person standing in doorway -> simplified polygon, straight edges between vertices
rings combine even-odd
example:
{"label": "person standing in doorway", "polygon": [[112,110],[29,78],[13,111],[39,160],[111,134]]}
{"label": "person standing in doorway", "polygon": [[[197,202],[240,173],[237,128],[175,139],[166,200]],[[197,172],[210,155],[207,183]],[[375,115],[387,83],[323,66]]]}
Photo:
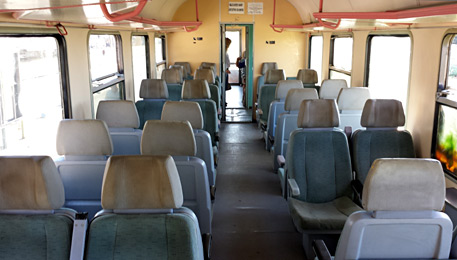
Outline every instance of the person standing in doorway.
{"label": "person standing in doorway", "polygon": [[225,74],[225,89],[226,91],[231,89],[231,87],[228,81],[230,72],[229,67],[230,69],[230,61],[228,53],[228,49],[231,43],[231,41],[229,38],[225,38],[225,65],[226,69]]}

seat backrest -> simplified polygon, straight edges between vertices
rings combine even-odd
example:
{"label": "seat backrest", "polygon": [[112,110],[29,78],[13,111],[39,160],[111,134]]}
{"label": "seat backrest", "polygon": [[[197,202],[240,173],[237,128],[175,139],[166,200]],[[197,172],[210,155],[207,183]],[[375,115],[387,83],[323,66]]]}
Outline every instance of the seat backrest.
{"label": "seat backrest", "polygon": [[65,201],[64,187],[52,159],[47,156],[8,156],[0,158],[0,182],[2,186],[0,190],[0,227],[1,237],[0,250],[2,259],[69,259],[72,239],[73,220],[76,212],[68,209],[61,209]]}
{"label": "seat backrest", "polygon": [[312,69],[300,69],[297,74],[297,80],[299,80],[304,84],[310,85],[309,84],[315,85],[314,84],[318,83],[318,76],[316,71]]}
{"label": "seat backrest", "polygon": [[180,68],[170,68],[168,69],[164,69],[162,72],[161,79],[164,79],[167,84],[182,84],[183,80],[182,69]]}
{"label": "seat backrest", "polygon": [[191,79],[192,75],[192,71],[191,66],[189,62],[175,62],[175,65],[179,65],[183,66],[184,72],[183,77],[184,75],[185,79]]}
{"label": "seat backrest", "polygon": [[366,211],[354,212],[347,220],[338,243],[335,259],[448,259],[452,240],[452,223],[445,213],[439,212],[444,208],[445,192],[445,180],[441,165],[438,161],[429,159],[378,159],[373,163],[364,185],[363,196],[363,206]]}
{"label": "seat backrest", "polygon": [[202,233],[211,233],[211,207],[210,190],[205,162],[199,158],[195,157],[196,153],[196,143],[191,125],[188,121],[172,121],[174,122],[152,120],[147,122],[144,129],[141,147],[141,151],[143,155],[171,155],[175,159],[181,181],[184,198],[184,205],[194,211],[198,218]]}
{"label": "seat backrest", "polygon": [[275,90],[275,98],[276,100],[285,101],[287,94],[291,89],[297,89],[304,88],[299,80],[280,80],[279,82],[278,80],[277,86]]}
{"label": "seat backrest", "polygon": [[352,130],[356,130],[362,128],[360,122],[362,111],[366,101],[370,98],[370,92],[368,88],[364,87],[353,87],[351,88],[342,88],[338,96],[337,101],[338,107],[340,111],[340,124],[339,128],[343,130],[347,126],[351,126]]}
{"label": "seat backrest", "polygon": [[221,99],[218,85],[215,79],[215,75],[212,69],[196,69],[195,72],[194,79],[202,79],[207,80],[211,95],[211,99],[216,103],[218,110],[220,109],[221,105]]}
{"label": "seat backrest", "polygon": [[277,84],[279,80],[284,80],[286,79],[285,75],[285,71],[282,69],[271,69],[267,71],[265,75],[265,84]]}
{"label": "seat backrest", "polygon": [[340,197],[346,196],[351,197],[352,193],[350,184],[352,177],[352,172],[348,145],[346,136],[341,130],[333,128],[339,125],[339,116],[335,100],[327,100],[318,99],[316,100],[303,100],[301,104],[298,116],[297,125],[300,129],[293,131],[290,137],[288,146],[285,169],[290,177],[296,180],[300,190],[300,195],[293,197],[299,200],[312,203],[323,203],[332,201]]}
{"label": "seat backrest", "polygon": [[276,62],[264,62],[263,64],[262,62],[261,74],[264,75],[266,74],[268,70],[274,69],[278,69],[278,66]]}
{"label": "seat backrest", "polygon": [[204,121],[204,125],[203,129],[211,135],[213,147],[217,145],[218,125],[217,111],[217,107],[216,103],[212,100],[210,100],[211,96],[208,84],[206,80],[186,80],[183,85],[182,95],[182,99],[192,101],[199,103],[203,115]]}
{"label": "seat backrest", "polygon": [[113,151],[111,139],[106,124],[100,120],[62,120],[59,125],[57,132],[57,153],[64,156],[57,159],[55,163],[62,179],[65,190],[65,207],[72,208],[80,212],[89,212],[89,218],[94,216],[95,213],[101,209],[100,198],[104,169],[105,169],[107,157],[111,155]]}
{"label": "seat backrest", "polygon": [[175,64],[174,65],[170,65],[169,68],[171,69],[175,69],[179,70],[179,72],[182,77],[183,80],[185,76],[186,76],[184,66]]}
{"label": "seat backrest", "polygon": [[319,97],[322,99],[337,99],[339,93],[342,88],[348,88],[347,83],[345,80],[341,79],[327,79],[322,82],[321,88],[320,86]]}
{"label": "seat backrest", "polygon": [[405,118],[401,102],[397,100],[375,99],[370,99],[366,101],[362,114],[361,121],[361,126],[367,128],[364,130],[360,129],[354,132],[352,136],[352,152],[353,166],[358,180],[362,183],[364,182],[372,163],[379,158],[414,158],[415,154],[412,136],[407,130],[398,130],[397,127],[405,125]]}
{"label": "seat backrest", "polygon": [[199,65],[199,69],[212,69],[214,73],[214,76],[215,74],[217,78],[217,67],[216,63],[208,62],[202,62],[200,66]]}
{"label": "seat backrest", "polygon": [[303,100],[308,99],[318,99],[318,95],[315,89],[300,88],[302,89],[290,89],[285,100],[284,109],[286,112],[279,115],[278,120],[277,126],[275,131],[274,154],[274,168],[276,172],[279,166],[276,159],[278,155],[282,155],[286,157],[287,146],[289,141],[290,133],[298,128],[297,125],[298,113],[300,106]]}
{"label": "seat backrest", "polygon": [[100,212],[90,225],[85,259],[102,259],[116,252],[116,257],[127,259],[132,258],[132,252],[135,252],[135,257],[145,259],[155,256],[162,259],[203,259],[203,250],[200,232],[195,215],[187,209],[182,207],[183,203],[183,194],[181,183],[175,163],[171,156],[140,156],[114,156],[109,159],[105,173],[102,195],[102,203],[104,211]]}
{"label": "seat backrest", "polygon": [[205,162],[207,169],[209,184],[211,186],[215,185],[216,171],[214,165],[214,156],[211,141],[211,137],[208,132],[202,130],[204,125],[202,112],[198,103],[196,102],[182,101],[178,102],[174,101],[167,101],[164,106],[161,120],[166,121],[189,121],[193,129],[197,148],[196,156]]}
{"label": "seat backrest", "polygon": [[97,119],[102,120],[107,124],[113,144],[113,155],[131,155],[140,154],[140,147],[142,132],[139,128],[139,116],[133,101],[123,100],[117,100],[115,101],[111,100],[109,101],[100,101],[98,107],[96,117]]}
{"label": "seat backrest", "polygon": [[158,120],[160,119],[164,103],[169,98],[169,94],[167,85],[164,79],[146,79],[142,81],[140,89],[140,96],[144,100],[140,100],[135,103],[137,110],[140,122],[139,129],[143,129],[144,125],[147,120]]}

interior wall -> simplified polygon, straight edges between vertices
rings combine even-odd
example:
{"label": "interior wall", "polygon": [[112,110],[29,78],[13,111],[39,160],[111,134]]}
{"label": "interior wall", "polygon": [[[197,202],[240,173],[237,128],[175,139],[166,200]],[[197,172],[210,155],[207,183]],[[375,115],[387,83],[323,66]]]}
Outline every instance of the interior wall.
{"label": "interior wall", "polygon": [[[219,64],[220,60],[219,56],[220,46],[219,23],[254,23],[254,85],[255,87],[257,83],[257,77],[260,76],[261,66],[263,62],[277,61],[279,67],[285,70],[287,76],[296,76],[297,72],[300,68],[304,68],[306,63],[305,54],[307,47],[307,38],[305,33],[301,32],[286,32],[280,33],[274,32],[270,26],[273,20],[273,1],[267,1],[263,2],[263,15],[247,15],[247,6],[248,2],[245,2],[245,14],[228,14],[228,6],[229,0],[199,0],[199,20],[204,22],[197,31],[189,33],[185,32],[174,32],[168,34],[169,62],[172,64],[177,61],[189,61],[194,71],[199,65],[203,61],[213,62]],[[276,24],[302,24],[301,18],[295,8],[287,0],[278,0],[276,12]],[[183,21],[195,19],[195,2],[192,0],[188,0],[176,12],[173,19],[175,21]],[[202,41],[194,41],[193,37],[203,37]],[[256,88],[254,87],[254,96],[256,96]],[[273,40],[276,44],[268,44]],[[181,46],[189,46],[184,48]]]}

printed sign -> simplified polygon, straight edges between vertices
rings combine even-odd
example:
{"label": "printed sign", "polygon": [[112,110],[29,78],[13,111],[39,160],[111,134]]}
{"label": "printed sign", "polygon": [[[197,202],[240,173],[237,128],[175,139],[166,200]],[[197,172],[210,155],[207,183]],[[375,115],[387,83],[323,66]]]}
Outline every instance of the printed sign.
{"label": "printed sign", "polygon": [[244,2],[229,2],[229,5],[228,10],[229,14],[243,14],[245,13],[245,9]]}
{"label": "printed sign", "polygon": [[251,15],[262,15],[263,13],[263,2],[258,3],[256,2],[248,2],[248,9],[247,13]]}

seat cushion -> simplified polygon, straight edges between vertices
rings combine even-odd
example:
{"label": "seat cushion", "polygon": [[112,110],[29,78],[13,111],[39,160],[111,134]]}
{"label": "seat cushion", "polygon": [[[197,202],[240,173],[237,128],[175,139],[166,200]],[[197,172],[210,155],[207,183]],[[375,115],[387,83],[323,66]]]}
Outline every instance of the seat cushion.
{"label": "seat cushion", "polygon": [[352,200],[344,196],[338,198],[333,201],[325,203],[308,203],[293,198],[289,198],[289,207],[292,218],[296,226],[300,231],[307,230],[342,230],[348,216],[354,212],[363,210],[355,204]]}

